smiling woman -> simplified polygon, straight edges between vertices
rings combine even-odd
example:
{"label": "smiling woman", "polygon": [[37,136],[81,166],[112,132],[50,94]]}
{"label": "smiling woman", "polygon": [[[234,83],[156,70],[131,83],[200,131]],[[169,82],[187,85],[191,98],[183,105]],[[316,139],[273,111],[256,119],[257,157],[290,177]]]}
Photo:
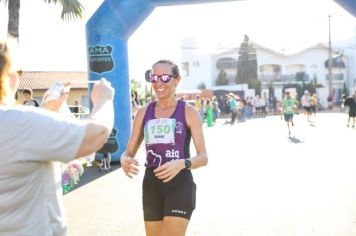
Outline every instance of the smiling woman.
{"label": "smiling woman", "polygon": [[[142,141],[145,140],[146,150],[146,168],[143,183],[143,206],[146,231],[147,236],[160,235],[185,235],[186,230],[195,206],[196,198],[196,189],[191,170],[206,165],[208,161],[200,116],[194,107],[176,98],[176,89],[181,79],[178,66],[170,60],[160,60],[152,65],[152,70],[147,75],[157,97],[156,101],[139,110],[135,118],[132,133],[125,152],[121,155],[121,166],[126,175],[131,178],[139,173],[138,164],[134,157]],[[193,139],[197,155],[192,157],[189,152],[191,137]]]}

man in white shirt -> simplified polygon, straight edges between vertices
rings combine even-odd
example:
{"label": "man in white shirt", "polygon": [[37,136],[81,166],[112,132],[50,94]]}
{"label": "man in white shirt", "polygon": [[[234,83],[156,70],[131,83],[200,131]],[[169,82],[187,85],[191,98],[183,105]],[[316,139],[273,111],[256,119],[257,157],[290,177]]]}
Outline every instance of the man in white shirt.
{"label": "man in white shirt", "polygon": [[113,126],[114,116],[113,104],[114,90],[108,81],[104,80],[94,86],[91,96],[93,104],[93,109],[90,120],[83,121],[59,114],[55,112],[67,98],[68,94],[63,90],[59,98],[47,103],[45,108],[53,111],[35,108],[30,106],[15,105],[14,96],[16,92],[18,83],[18,75],[11,71],[11,63],[8,49],[5,43],[0,43],[0,153],[1,162],[0,175],[0,235],[12,236],[19,235],[48,236],[52,235],[61,236],[66,235],[66,223],[62,199],[62,189],[59,165],[58,161],[67,162],[77,157],[86,156],[100,149],[108,138]]}

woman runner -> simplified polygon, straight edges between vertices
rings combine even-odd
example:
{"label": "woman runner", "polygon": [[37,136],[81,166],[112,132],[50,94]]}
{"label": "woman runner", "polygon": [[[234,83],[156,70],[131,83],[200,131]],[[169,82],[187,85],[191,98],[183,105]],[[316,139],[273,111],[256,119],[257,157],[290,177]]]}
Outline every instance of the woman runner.
{"label": "woman runner", "polygon": [[[145,176],[143,182],[143,206],[146,235],[151,236],[184,236],[195,205],[196,186],[193,180],[191,170],[207,165],[208,160],[202,128],[201,118],[197,110],[192,106],[176,98],[175,94],[176,88],[181,79],[177,65],[167,60],[160,60],[153,65],[149,78],[158,100],[142,108],[138,111],[134,121],[132,133],[125,152],[121,155],[121,162],[122,168],[126,175],[131,178],[138,173],[138,161],[134,157],[143,139],[145,140],[146,150]],[[189,149],[192,136],[197,155],[190,156]]]}

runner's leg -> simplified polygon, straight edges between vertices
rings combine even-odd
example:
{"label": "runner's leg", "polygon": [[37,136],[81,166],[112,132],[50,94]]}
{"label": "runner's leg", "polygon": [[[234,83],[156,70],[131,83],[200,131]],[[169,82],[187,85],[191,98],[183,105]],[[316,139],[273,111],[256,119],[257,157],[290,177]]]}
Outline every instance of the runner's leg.
{"label": "runner's leg", "polygon": [[164,234],[162,234],[163,226],[163,221],[145,221],[145,225],[146,235],[149,236],[159,236]]}
{"label": "runner's leg", "polygon": [[188,224],[189,224],[189,220],[186,219],[181,217],[165,216],[163,222],[163,228],[161,236],[184,236],[186,232]]}

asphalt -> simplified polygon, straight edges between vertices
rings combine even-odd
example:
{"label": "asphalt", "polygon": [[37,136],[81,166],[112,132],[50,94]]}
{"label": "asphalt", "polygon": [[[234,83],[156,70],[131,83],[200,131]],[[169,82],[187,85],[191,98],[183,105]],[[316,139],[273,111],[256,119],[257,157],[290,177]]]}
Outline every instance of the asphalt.
{"label": "asphalt", "polygon": [[[356,129],[346,127],[347,115],[343,113],[332,112],[317,113],[317,115],[310,124],[302,114],[295,116],[295,125],[292,129],[292,136],[288,137],[287,127],[280,116],[269,116],[265,118],[256,118],[232,125],[226,124],[224,119],[220,119],[214,127],[203,127],[209,158],[208,166],[192,171],[197,185],[197,205],[188,228],[187,235],[196,236],[307,236],[356,236],[356,160],[355,151]],[[127,178],[117,164],[112,164],[113,170],[109,172],[98,172],[98,166],[86,168],[79,185],[63,197],[68,218],[69,236],[95,236],[99,235],[114,236],[138,236],[145,235],[141,203],[141,184],[143,175],[144,152],[143,145],[138,152],[137,157],[141,165],[141,173],[133,179]]]}

